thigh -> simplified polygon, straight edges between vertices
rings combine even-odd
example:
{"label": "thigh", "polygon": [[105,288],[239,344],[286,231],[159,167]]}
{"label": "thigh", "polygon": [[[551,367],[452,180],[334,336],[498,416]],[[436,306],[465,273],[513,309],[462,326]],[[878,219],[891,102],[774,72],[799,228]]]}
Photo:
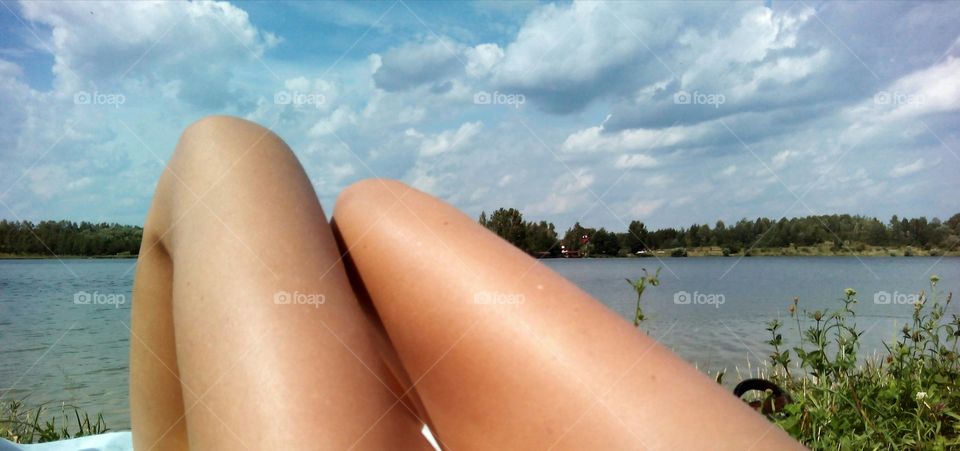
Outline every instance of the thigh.
{"label": "thigh", "polygon": [[[182,395],[182,412],[189,446],[199,449],[310,449],[381,448],[386,446],[421,447],[427,444],[419,434],[420,422],[397,397],[401,390],[378,355],[371,330],[348,283],[332,233],[310,183],[293,154],[280,139],[266,129],[236,118],[214,117],[195,123],[184,134],[159,184],[144,235],[155,241],[157,251],[144,249],[143,262],[152,262],[152,252],[167,254],[150,274],[138,273],[138,289],[134,301],[134,334],[145,333],[144,346],[134,348],[133,388],[134,434],[139,445],[155,438],[139,436],[138,427],[153,421],[151,406],[167,397],[173,399],[171,378],[175,373]],[[148,346],[158,348],[160,356],[175,354],[176,370],[152,379],[143,375],[145,370],[160,371],[144,352]],[[174,414],[156,415],[166,423]],[[154,433],[163,427],[143,429]],[[162,405],[170,410],[175,402]]]}
{"label": "thigh", "polygon": [[338,199],[334,216],[349,253],[439,437],[453,449],[741,449],[786,449],[799,447],[788,436],[668,350],[640,332],[577,287],[445,203],[395,181],[368,180],[348,188]]}

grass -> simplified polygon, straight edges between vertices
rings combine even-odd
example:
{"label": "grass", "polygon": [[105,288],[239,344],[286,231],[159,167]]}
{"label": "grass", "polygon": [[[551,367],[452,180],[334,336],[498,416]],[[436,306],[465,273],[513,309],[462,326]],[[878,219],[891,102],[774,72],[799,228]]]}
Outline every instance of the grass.
{"label": "grass", "polygon": [[958,340],[960,336],[960,319],[956,314],[946,317],[945,310],[952,300],[952,293],[945,295],[937,290],[938,276],[930,278],[930,291],[918,294],[909,325],[905,325],[894,342],[885,344],[886,355],[858,362],[859,340],[863,333],[856,323],[856,290],[847,288],[835,311],[800,312],[799,298],[788,309],[800,335],[800,342],[788,350],[780,331],[783,325],[779,320],[770,321],[767,330],[771,333],[770,379],[791,394],[794,402],[770,417],[773,421],[801,442],[814,449],[957,449],[960,445],[960,361],[958,357]]}
{"label": "grass", "polygon": [[[781,410],[772,412],[768,418],[800,442],[813,449],[833,450],[860,449],[900,449],[933,450],[960,449],[960,356],[957,349],[960,336],[960,317],[955,314],[947,316],[946,311],[952,300],[952,293],[945,294],[938,290],[939,276],[930,278],[930,290],[917,294],[910,322],[899,330],[895,342],[885,343],[886,353],[875,358],[859,359],[860,339],[864,331],[858,327],[855,306],[858,302],[856,290],[847,288],[832,311],[805,311],[797,297],[787,309],[801,339],[791,347],[783,338],[781,320],[773,320],[767,325],[772,350],[765,367],[759,369],[760,374],[783,388],[793,400]],[[646,320],[640,306],[644,287],[649,286],[649,275],[644,269],[644,275],[636,281],[628,280],[638,294],[636,325]],[[722,380],[723,371],[714,376],[718,383]]]}
{"label": "grass", "polygon": [[654,275],[650,275],[644,267],[642,270],[644,274],[635,281],[629,279],[625,279],[631,286],[637,294],[637,298],[636,311],[634,321],[634,325],[637,326],[646,319],[645,315],[643,314],[641,302],[642,296],[647,286],[660,286],[659,276],[661,268],[658,268]]}
{"label": "grass", "polygon": [[76,407],[63,404],[59,405],[59,412],[50,409],[46,403],[33,407],[26,407],[22,401],[9,400],[0,404],[0,438],[21,444],[40,443],[85,436],[101,434],[109,431],[103,419],[102,414],[98,414],[95,419],[91,419],[90,415]]}

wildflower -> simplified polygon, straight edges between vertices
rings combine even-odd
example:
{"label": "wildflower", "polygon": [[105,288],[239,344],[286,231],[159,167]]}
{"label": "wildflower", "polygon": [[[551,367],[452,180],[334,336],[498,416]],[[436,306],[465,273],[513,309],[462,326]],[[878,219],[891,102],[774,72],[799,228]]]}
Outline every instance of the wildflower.
{"label": "wildflower", "polygon": [[792,316],[794,315],[796,310],[796,306],[795,304],[791,304],[788,308],[789,312],[791,315]]}
{"label": "wildflower", "polygon": [[846,288],[844,291],[847,297],[852,297],[856,295],[856,291],[854,289],[850,288]]}
{"label": "wildflower", "polygon": [[928,393],[920,391],[922,392],[917,392],[916,397],[917,400],[919,401],[925,399],[927,396],[927,394]]}
{"label": "wildflower", "polygon": [[822,319],[823,315],[823,313],[819,310],[818,310],[814,312],[814,318],[816,321],[820,321]]}
{"label": "wildflower", "polygon": [[932,275],[930,278],[931,283],[936,284],[940,279],[941,278],[937,275]]}

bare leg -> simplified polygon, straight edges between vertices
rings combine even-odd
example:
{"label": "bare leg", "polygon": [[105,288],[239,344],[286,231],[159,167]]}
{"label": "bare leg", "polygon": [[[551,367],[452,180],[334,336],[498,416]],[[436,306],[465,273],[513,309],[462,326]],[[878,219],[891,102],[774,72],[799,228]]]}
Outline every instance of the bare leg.
{"label": "bare leg", "polygon": [[416,449],[428,446],[419,434],[420,422],[395,396],[403,391],[379,357],[371,328],[358,305],[340,261],[340,253],[311,186],[297,160],[281,140],[263,128],[239,119],[213,116],[196,123],[185,132],[167,169],[162,176],[146,223],[134,294],[131,348],[131,404],[134,439],[137,450],[189,448],[202,449],[384,449],[390,447]]}
{"label": "bare leg", "polygon": [[440,439],[452,449],[747,449],[792,449],[800,446],[776,427],[652,339],[638,331],[581,290],[448,205],[395,181],[368,180],[349,187],[336,203],[335,222],[359,274]]}

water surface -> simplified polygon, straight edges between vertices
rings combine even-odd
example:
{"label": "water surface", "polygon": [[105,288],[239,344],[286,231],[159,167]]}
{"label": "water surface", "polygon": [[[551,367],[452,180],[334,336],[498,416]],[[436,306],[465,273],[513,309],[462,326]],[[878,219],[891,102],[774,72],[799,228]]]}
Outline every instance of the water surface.
{"label": "water surface", "polygon": [[[891,258],[802,257],[708,258],[543,260],[546,265],[565,276],[625,318],[632,319],[636,295],[624,279],[639,277],[642,268],[661,269],[661,286],[646,290],[643,306],[649,319],[642,328],[706,371],[727,370],[734,380],[737,367],[743,370],[769,355],[765,325],[772,318],[788,319],[787,308],[794,296],[800,297],[800,308],[809,310],[838,308],[844,288],[856,288],[861,302],[855,307],[860,314],[859,325],[866,330],[864,353],[882,349],[881,340],[891,340],[912,311],[912,304],[874,304],[875,293],[911,294],[928,287],[930,274],[940,274],[942,290],[958,292],[960,287],[960,258]],[[128,389],[128,346],[133,260],[0,260],[0,393],[4,399],[27,399],[30,403],[64,402],[103,414],[112,430],[129,428]],[[77,293],[97,294],[102,296],[89,303],[75,303]],[[673,297],[688,293],[693,300],[688,304],[676,304]],[[125,302],[111,302],[102,295],[122,296]],[[791,339],[792,324],[787,320],[785,337]],[[955,303],[949,313],[960,314]],[[720,299],[724,302],[696,303]]]}

